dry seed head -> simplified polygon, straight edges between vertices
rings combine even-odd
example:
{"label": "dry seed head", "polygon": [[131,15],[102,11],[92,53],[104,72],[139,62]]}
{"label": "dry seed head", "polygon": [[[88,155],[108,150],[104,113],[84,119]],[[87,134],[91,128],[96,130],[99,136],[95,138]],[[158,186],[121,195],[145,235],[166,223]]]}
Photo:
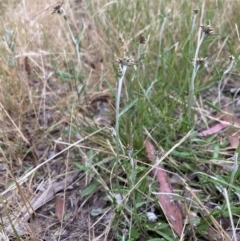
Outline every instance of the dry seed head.
{"label": "dry seed head", "polygon": [[164,153],[157,150],[153,152],[155,153],[154,154],[156,158],[156,160],[158,160],[162,157]]}
{"label": "dry seed head", "polygon": [[119,58],[116,60],[118,64],[120,64],[121,66],[125,66],[123,65],[128,66],[135,65],[136,64],[133,58],[129,57],[126,57],[126,56],[122,58]]}
{"label": "dry seed head", "polygon": [[[207,57],[205,58],[198,58],[196,59],[196,63],[197,65],[201,65],[204,66],[207,59]],[[194,59],[193,60],[194,62]]]}
{"label": "dry seed head", "polygon": [[54,7],[52,14],[57,13],[58,14],[62,14],[64,12],[62,7],[63,3],[63,0],[62,2],[58,2]]}
{"label": "dry seed head", "polygon": [[122,66],[123,65],[119,64],[118,69],[118,75],[121,76],[123,75],[123,71]]}
{"label": "dry seed head", "polygon": [[116,132],[114,128],[112,127],[107,127],[107,128],[109,132],[112,137],[116,137]]}
{"label": "dry seed head", "polygon": [[236,60],[235,59],[235,58],[232,54],[230,57],[229,55],[229,60],[232,61]]}
{"label": "dry seed head", "polygon": [[133,150],[132,146],[128,144],[126,148],[126,149],[128,153],[129,158],[131,155],[132,157]]}
{"label": "dry seed head", "polygon": [[203,30],[203,32],[207,35],[209,35],[213,33],[213,28],[209,25],[203,26],[205,25],[200,25],[200,26]]}
{"label": "dry seed head", "polygon": [[146,39],[141,33],[139,36],[139,44],[145,44],[146,43]]}
{"label": "dry seed head", "polygon": [[193,12],[194,14],[198,14],[200,10],[201,9],[194,9]]}

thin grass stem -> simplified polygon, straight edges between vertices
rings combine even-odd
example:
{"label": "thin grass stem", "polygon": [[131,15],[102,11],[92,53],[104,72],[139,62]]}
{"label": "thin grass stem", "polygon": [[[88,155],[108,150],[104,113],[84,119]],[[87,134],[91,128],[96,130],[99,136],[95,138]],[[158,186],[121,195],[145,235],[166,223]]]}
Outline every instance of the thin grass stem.
{"label": "thin grass stem", "polygon": [[224,85],[221,89],[222,84],[224,80],[224,77],[231,72],[232,69],[234,64],[234,59],[236,59],[232,56],[230,56],[229,59],[230,59],[230,63],[228,67],[224,72],[221,79],[220,80],[218,86],[218,102],[220,110],[221,108],[221,94],[224,87]]}
{"label": "thin grass stem", "polygon": [[189,104],[188,108],[189,116],[191,116],[191,110],[193,103],[194,99],[195,87],[195,80],[197,73],[199,69],[199,64],[197,64],[197,60],[200,47],[203,42],[203,41],[205,37],[205,33],[203,32],[202,36],[196,48],[195,54],[193,62],[193,68],[192,77],[190,82],[189,97]]}
{"label": "thin grass stem", "polygon": [[223,191],[223,195],[226,201],[227,206],[229,214],[229,216],[231,224],[233,236],[233,241],[238,241],[236,234],[236,231],[234,223],[232,214],[231,207],[229,200],[228,193],[226,188],[224,188]]}
{"label": "thin grass stem", "polygon": [[194,14],[193,17],[191,28],[191,34],[192,36],[193,32],[196,20],[197,14]]}
{"label": "thin grass stem", "polygon": [[123,82],[125,74],[127,69],[127,65],[123,65],[120,67],[122,67],[121,71],[122,71],[121,75],[118,80],[118,84],[116,96],[116,122],[115,126],[116,142],[117,157],[117,161],[119,161],[119,146],[120,144],[123,150],[123,148],[120,140],[119,129],[119,120],[120,104],[121,94]]}

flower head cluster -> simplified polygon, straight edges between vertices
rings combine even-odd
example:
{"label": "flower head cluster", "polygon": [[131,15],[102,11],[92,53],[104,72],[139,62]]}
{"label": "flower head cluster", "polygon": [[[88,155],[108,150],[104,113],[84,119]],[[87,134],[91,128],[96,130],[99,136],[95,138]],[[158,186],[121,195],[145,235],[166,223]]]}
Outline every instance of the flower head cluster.
{"label": "flower head cluster", "polygon": [[[208,57],[204,58],[197,58],[196,60],[196,64],[198,65],[200,65],[204,66],[206,62],[207,58]],[[193,61],[194,61],[194,60],[193,59]]]}
{"label": "flower head cluster", "polygon": [[198,14],[200,10],[201,9],[194,9],[193,12],[194,14]]}
{"label": "flower head cluster", "polygon": [[131,157],[133,153],[133,147],[132,146],[128,144],[126,148],[127,152],[128,152],[128,156]]}
{"label": "flower head cluster", "polygon": [[157,150],[153,152],[155,153],[154,154],[156,158],[156,160],[159,160],[164,154],[164,153]]}
{"label": "flower head cluster", "polygon": [[128,66],[135,65],[136,64],[133,58],[129,57],[126,57],[126,56],[122,58],[119,58],[116,60],[118,64],[120,64],[122,66]]}
{"label": "flower head cluster", "polygon": [[52,14],[58,13],[56,14],[62,14],[63,12],[63,7],[62,9],[63,2],[63,1],[58,3],[54,6],[53,10]]}
{"label": "flower head cluster", "polygon": [[146,39],[141,33],[139,36],[139,44],[145,44],[146,43]]}
{"label": "flower head cluster", "polygon": [[213,28],[209,25],[203,26],[205,25],[200,25],[200,27],[201,27],[203,31],[207,36],[212,34],[213,32]]}
{"label": "flower head cluster", "polygon": [[230,62],[234,61],[235,59],[236,58],[232,55],[230,56],[229,57]]}
{"label": "flower head cluster", "polygon": [[116,61],[118,64],[118,75],[121,76],[123,75],[127,67],[127,66],[131,66],[136,64],[136,63],[133,58],[128,57],[124,56],[126,57],[116,59]]}

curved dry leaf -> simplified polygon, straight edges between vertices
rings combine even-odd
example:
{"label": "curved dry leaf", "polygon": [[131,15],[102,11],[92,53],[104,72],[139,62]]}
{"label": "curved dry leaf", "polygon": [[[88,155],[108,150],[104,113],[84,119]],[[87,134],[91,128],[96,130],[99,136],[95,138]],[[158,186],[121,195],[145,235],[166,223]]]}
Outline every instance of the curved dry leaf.
{"label": "curved dry leaf", "polygon": [[183,219],[182,210],[180,206],[176,200],[174,200],[173,192],[171,185],[168,181],[167,176],[167,175],[165,171],[162,166],[161,168],[155,169],[154,172],[156,171],[156,177],[160,185],[159,186],[159,192],[158,199],[164,213],[168,219],[172,226],[172,227],[179,236],[181,236],[183,228]]}
{"label": "curved dry leaf", "polygon": [[65,204],[63,199],[57,196],[56,195],[55,202],[55,214],[59,221],[62,221],[64,216],[65,208]]}
{"label": "curved dry leaf", "polygon": [[8,216],[4,217],[3,215],[3,222],[5,227],[5,231],[7,231],[11,236],[13,233],[12,225],[14,225],[15,230],[17,231],[19,236],[25,235],[29,233],[30,228],[29,223],[28,221],[31,215],[36,210],[41,207],[49,201],[53,199],[55,194],[63,190],[68,188],[74,181],[77,177],[79,173],[75,173],[66,177],[66,178],[59,182],[55,181],[49,184],[48,188],[43,192],[40,192],[37,196],[32,199],[31,198],[31,203],[26,206],[22,204],[23,208],[18,210],[10,215],[10,219],[12,220],[12,223],[9,222],[9,218]]}
{"label": "curved dry leaf", "polygon": [[[180,237],[182,233],[183,229],[183,217],[182,210],[178,203],[174,198],[173,190],[171,185],[168,180],[167,174],[165,170],[162,165],[158,168],[154,168],[152,172],[156,175],[156,178],[159,184],[159,192],[158,197],[159,203],[172,228],[179,236]],[[155,157],[154,153],[155,149],[153,145],[149,140],[145,141],[145,145],[148,158],[150,161],[154,161]]]}
{"label": "curved dry leaf", "polygon": [[211,135],[219,133],[219,132],[228,126],[228,125],[223,123],[219,123],[215,125],[210,128],[203,131],[197,134],[197,136],[202,137]]}
{"label": "curved dry leaf", "polygon": [[235,134],[237,135],[228,136],[228,140],[232,148],[236,149],[238,147],[239,143],[240,133]]}
{"label": "curved dry leaf", "polygon": [[240,126],[240,121],[238,117],[234,114],[231,114],[231,111],[227,108],[224,109],[225,112],[220,114],[219,115],[219,120],[222,120],[226,123],[219,123],[210,128],[203,131],[197,134],[198,137],[208,136],[219,133],[221,130],[227,127],[229,127],[229,128],[226,133],[227,137],[231,147],[233,148],[237,148],[239,144],[240,132],[236,126]]}

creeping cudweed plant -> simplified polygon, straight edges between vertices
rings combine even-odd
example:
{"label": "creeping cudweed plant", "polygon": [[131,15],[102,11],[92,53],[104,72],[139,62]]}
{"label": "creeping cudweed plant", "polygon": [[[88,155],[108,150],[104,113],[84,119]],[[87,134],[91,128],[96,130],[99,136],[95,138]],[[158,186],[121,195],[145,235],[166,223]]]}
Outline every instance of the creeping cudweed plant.
{"label": "creeping cudweed plant", "polygon": [[[240,87],[239,82],[239,20],[240,2],[219,0],[213,1],[175,1],[171,0],[147,1],[81,1],[29,0],[19,1],[9,0],[0,2],[0,36],[0,124],[0,182],[1,224],[0,237],[5,240],[38,240],[43,237],[55,240],[73,240],[80,237],[83,241],[94,240],[149,241],[169,240],[173,241],[196,240],[238,240],[239,212],[240,205],[239,158],[239,147],[240,105],[238,100]],[[120,56],[114,63],[115,56]]]}

